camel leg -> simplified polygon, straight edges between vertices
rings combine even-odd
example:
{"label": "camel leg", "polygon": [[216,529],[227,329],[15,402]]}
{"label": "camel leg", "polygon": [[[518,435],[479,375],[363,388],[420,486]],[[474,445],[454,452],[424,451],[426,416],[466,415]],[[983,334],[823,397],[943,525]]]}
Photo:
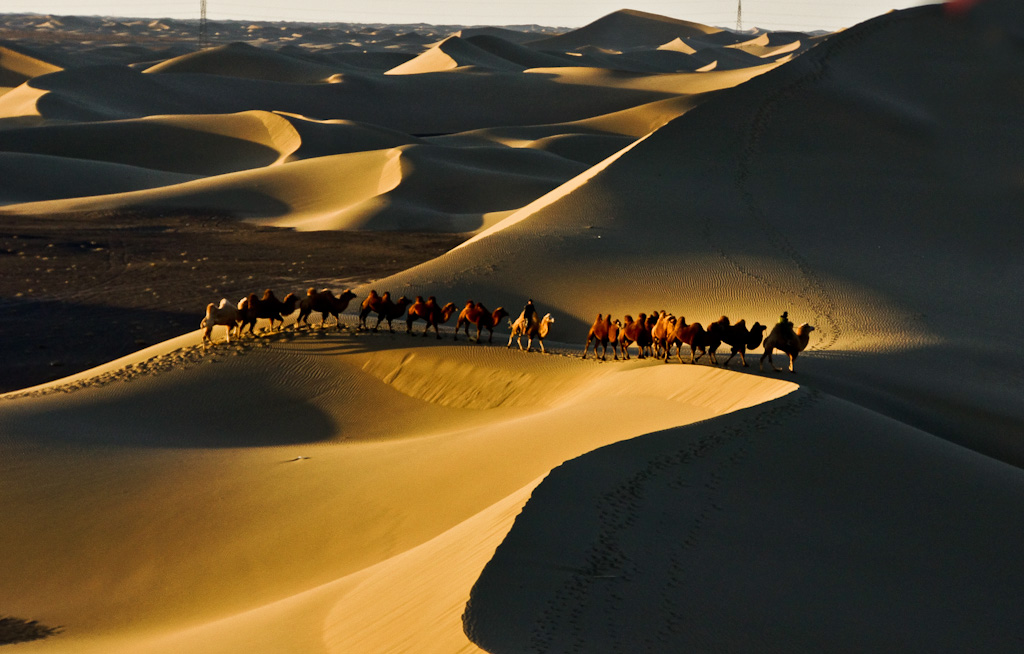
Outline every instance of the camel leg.
{"label": "camel leg", "polygon": [[539,343],[540,349],[542,354],[546,354],[546,352],[542,338],[539,339]]}
{"label": "camel leg", "polygon": [[[583,360],[584,358],[585,360],[590,347],[592,338],[591,340],[589,337],[586,343],[584,352],[582,356]],[[597,347],[595,343],[594,354],[595,352],[595,357],[596,359],[597,355],[596,351]]]}
{"label": "camel leg", "polygon": [[743,367],[748,367],[748,365],[745,359],[745,350],[741,349],[737,351],[740,354],[741,358],[741,362]]}
{"label": "camel leg", "polygon": [[793,354],[789,354],[789,370],[791,373],[795,373],[795,367],[794,369],[795,361],[797,356],[797,352]]}

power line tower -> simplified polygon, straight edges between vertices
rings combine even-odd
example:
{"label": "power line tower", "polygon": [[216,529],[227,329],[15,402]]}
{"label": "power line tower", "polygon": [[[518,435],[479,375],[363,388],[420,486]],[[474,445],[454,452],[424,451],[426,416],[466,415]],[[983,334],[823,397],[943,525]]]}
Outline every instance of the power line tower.
{"label": "power line tower", "polygon": [[[742,22],[742,0],[738,0],[737,12],[737,16],[736,31],[743,31]],[[205,0],[201,0],[204,2],[205,4]]]}
{"label": "power line tower", "polygon": [[200,0],[200,12],[199,35],[200,48],[206,48],[208,45],[207,11],[207,0]]}

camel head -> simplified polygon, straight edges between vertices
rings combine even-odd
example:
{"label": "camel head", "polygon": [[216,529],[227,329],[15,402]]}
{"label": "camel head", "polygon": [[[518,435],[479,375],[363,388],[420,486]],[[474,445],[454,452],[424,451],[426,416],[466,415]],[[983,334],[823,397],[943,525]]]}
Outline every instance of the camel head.
{"label": "camel head", "polygon": [[549,331],[550,324],[556,321],[548,312],[542,319],[540,323],[539,331],[541,338],[546,337]]}
{"label": "camel head", "polygon": [[[760,346],[763,339],[766,326],[762,325],[758,322],[755,322],[753,326],[749,331],[746,347],[750,349],[755,349]],[[738,325],[744,321],[736,324]]]}
{"label": "camel head", "polygon": [[803,323],[796,329],[796,334],[800,344],[800,350],[805,350],[809,342],[810,333],[816,329],[807,323]]}

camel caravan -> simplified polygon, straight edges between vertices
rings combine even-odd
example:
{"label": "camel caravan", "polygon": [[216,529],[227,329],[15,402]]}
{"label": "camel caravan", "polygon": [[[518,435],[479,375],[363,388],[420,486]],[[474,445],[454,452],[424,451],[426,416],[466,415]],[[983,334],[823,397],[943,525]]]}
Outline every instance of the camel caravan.
{"label": "camel caravan", "polygon": [[[701,323],[687,323],[685,319],[661,310],[613,320],[610,314],[599,314],[589,330],[582,357],[586,359],[592,347],[595,359],[607,360],[607,348],[611,347],[614,359],[630,360],[630,347],[636,347],[638,358],[656,358],[669,362],[674,347],[676,359],[682,364],[684,344],[689,352],[689,363],[698,363],[705,355],[713,365],[719,365],[718,351],[723,345],[730,347],[730,354],[721,364],[726,368],[737,354],[742,366],[747,368],[746,352],[763,347],[758,369],[764,370],[765,359],[773,371],[782,371],[774,365],[773,354],[777,351],[789,356],[789,372],[795,372],[795,360],[807,346],[814,327],[805,323],[795,328],[785,312],[766,336],[767,326],[755,321],[749,328],[744,318],[733,323],[726,315],[704,327]],[[340,318],[357,296],[348,288],[336,296],[330,289],[317,290],[310,287],[303,298],[290,292],[280,301],[269,288],[262,295],[251,293],[233,305],[226,299],[207,305],[206,314],[201,323],[203,345],[212,344],[212,331],[215,326],[226,326],[228,344],[234,336],[240,339],[246,329],[252,337],[258,319],[269,320],[271,331],[284,326],[284,318],[297,311],[296,329],[312,328],[309,318],[314,312],[321,315],[320,329],[326,329],[331,317],[338,330],[349,329]],[[480,302],[468,300],[460,311],[452,301],[441,305],[434,296],[393,299],[389,291],[380,294],[372,290],[359,304],[356,332],[377,332],[385,322],[389,333],[394,333],[394,322],[405,320],[407,334],[414,335],[414,324],[424,322],[422,336],[426,337],[432,329],[437,339],[442,339],[440,327],[456,317],[452,340],[457,341],[460,330],[469,339],[481,344],[484,331],[492,344],[495,328],[510,315],[501,305],[492,311]],[[510,332],[507,349],[515,342],[520,350],[524,350],[522,339],[527,338],[526,352],[532,351],[535,339],[541,353],[546,353],[544,342],[555,320],[550,313],[540,316],[531,298],[516,319],[506,321]],[[469,332],[475,326],[475,337]]]}
{"label": "camel caravan", "polygon": [[613,320],[611,315],[599,314],[589,330],[583,354],[584,360],[592,347],[596,359],[600,347],[600,360],[606,360],[607,350],[611,345],[614,359],[630,359],[629,346],[637,347],[639,358],[654,357],[668,362],[674,345],[678,361],[682,362],[683,345],[687,346],[690,354],[689,363],[697,363],[705,354],[713,365],[718,365],[717,351],[724,343],[732,351],[722,364],[725,368],[738,353],[743,368],[748,366],[745,356],[748,351],[764,346],[758,368],[763,371],[765,359],[775,372],[783,370],[774,365],[773,354],[776,350],[789,356],[789,372],[795,372],[795,361],[800,352],[806,349],[813,326],[805,323],[795,328],[786,311],[765,338],[766,326],[756,322],[748,328],[744,318],[734,323],[725,315],[705,327],[699,323],[688,324],[683,317],[677,317],[662,310],[651,314],[639,313],[635,319],[630,315]]}
{"label": "camel caravan", "polygon": [[[212,331],[215,326],[227,327],[227,342],[232,343],[232,337],[241,338],[245,329],[253,337],[258,319],[269,320],[271,332],[284,326],[284,318],[297,311],[296,329],[312,328],[309,318],[314,312],[321,315],[320,329],[326,329],[331,317],[339,331],[349,329],[340,317],[357,296],[349,288],[336,295],[329,289],[317,290],[310,287],[303,298],[289,292],[282,301],[268,288],[262,295],[251,293],[233,305],[225,297],[219,304],[209,303],[200,325],[204,349],[213,344]],[[422,335],[427,336],[432,328],[437,339],[442,339],[440,328],[457,314],[453,340],[458,340],[458,331],[463,330],[467,339],[480,343],[484,330],[488,335],[488,343],[493,342],[494,329],[510,314],[501,306],[492,311],[480,303],[469,299],[460,313],[452,301],[441,306],[433,295],[425,300],[420,295],[413,301],[403,296],[394,301],[389,291],[380,294],[372,289],[359,305],[356,331],[377,332],[385,322],[389,333],[394,333],[394,323],[405,319],[407,334],[414,335],[413,325],[419,321],[425,322]],[[506,347],[511,347],[514,337],[528,336],[527,351],[531,351],[535,338],[544,353],[543,341],[554,321],[550,314],[538,319],[531,299],[517,320],[508,323],[513,332]],[[476,327],[475,337],[470,335],[470,326]],[[370,325],[373,316],[377,319]]]}

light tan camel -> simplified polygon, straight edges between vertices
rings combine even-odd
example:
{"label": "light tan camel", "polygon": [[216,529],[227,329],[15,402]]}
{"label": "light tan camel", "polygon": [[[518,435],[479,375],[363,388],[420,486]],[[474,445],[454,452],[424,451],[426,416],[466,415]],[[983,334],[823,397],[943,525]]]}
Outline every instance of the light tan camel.
{"label": "light tan camel", "polygon": [[525,316],[522,316],[514,322],[510,321],[510,325],[511,331],[507,347],[510,348],[514,338],[520,350],[522,350],[521,339],[524,334],[528,339],[527,352],[532,351],[532,342],[534,338],[538,339],[541,352],[545,353],[544,343],[543,341],[549,332],[550,326],[556,320],[548,313],[538,321],[535,313],[532,321]]}
{"label": "light tan camel", "polygon": [[676,320],[674,316],[663,310],[658,313],[657,321],[651,329],[651,337],[653,353],[656,358],[661,358],[662,352],[667,346],[667,340],[669,335],[674,331]]}
{"label": "light tan camel", "polygon": [[227,326],[227,343],[231,342],[232,331],[236,331],[240,337],[242,317],[236,306],[230,303],[226,298],[222,298],[219,304],[209,303],[206,308],[205,317],[201,320],[200,328],[204,330],[202,336],[202,342],[204,350],[208,344],[213,345],[211,334],[214,326]]}
{"label": "light tan camel", "polygon": [[794,365],[798,354],[806,348],[809,342],[810,333],[816,328],[804,322],[794,331],[791,322],[785,321],[775,325],[769,335],[765,338],[763,343],[764,353],[761,358],[759,367],[763,372],[763,364],[766,357],[775,372],[783,370],[774,365],[772,358],[773,351],[777,349],[789,356],[789,371],[795,373]]}

